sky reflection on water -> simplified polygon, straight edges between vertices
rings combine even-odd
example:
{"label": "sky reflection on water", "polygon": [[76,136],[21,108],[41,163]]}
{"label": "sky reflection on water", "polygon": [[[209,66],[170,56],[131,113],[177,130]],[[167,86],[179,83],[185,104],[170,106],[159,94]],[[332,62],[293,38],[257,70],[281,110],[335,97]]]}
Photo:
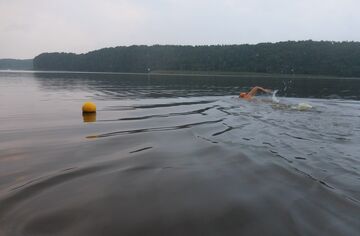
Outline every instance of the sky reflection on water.
{"label": "sky reflection on water", "polygon": [[[360,126],[359,80],[253,78],[166,76],[151,77],[135,75],[36,73],[1,73],[0,78],[0,227],[0,235],[237,235],[357,235],[360,230],[358,218],[360,211],[360,162],[359,158]],[[272,103],[271,97],[261,96],[256,100],[249,102],[239,99],[237,94],[255,85],[279,90],[280,103]],[[89,99],[97,103],[98,110],[96,116],[84,117],[81,112],[81,104]],[[312,108],[305,111],[292,108],[299,103],[311,104]]]}

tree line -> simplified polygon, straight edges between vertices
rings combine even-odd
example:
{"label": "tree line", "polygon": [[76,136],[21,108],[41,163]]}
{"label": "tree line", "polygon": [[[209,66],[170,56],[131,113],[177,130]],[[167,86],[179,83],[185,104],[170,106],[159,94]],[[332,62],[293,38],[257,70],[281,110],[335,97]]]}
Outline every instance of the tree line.
{"label": "tree line", "polygon": [[245,44],[241,45],[183,46],[171,45],[137,46],[106,48],[82,54],[66,53],[43,53],[34,58],[33,64],[35,70],[77,71],[104,72],[130,72],[167,71],[204,71],[227,72],[244,72],[290,74],[305,74],[355,77],[360,75],[360,42],[309,41],[291,41],[275,43],[262,43],[254,45]]}
{"label": "tree line", "polygon": [[31,59],[26,59],[22,60],[16,59],[0,59],[0,70],[32,70],[33,68],[33,60]]}

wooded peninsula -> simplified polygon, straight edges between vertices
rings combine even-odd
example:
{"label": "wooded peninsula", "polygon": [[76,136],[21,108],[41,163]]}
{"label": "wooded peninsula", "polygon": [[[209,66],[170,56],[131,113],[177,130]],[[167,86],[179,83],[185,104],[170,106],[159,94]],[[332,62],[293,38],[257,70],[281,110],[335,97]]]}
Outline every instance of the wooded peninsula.
{"label": "wooded peninsula", "polygon": [[34,58],[33,63],[34,70],[69,71],[112,72],[131,72],[144,73],[154,71],[184,71],[235,72],[270,73],[283,74],[304,74],[355,77],[360,77],[360,42],[349,42],[315,41],[309,40],[307,41],[291,41],[275,43],[262,43],[254,45],[245,44],[241,45],[186,46],[166,45],[142,46],[123,46],[92,51],[85,54],[63,53],[43,53]]}

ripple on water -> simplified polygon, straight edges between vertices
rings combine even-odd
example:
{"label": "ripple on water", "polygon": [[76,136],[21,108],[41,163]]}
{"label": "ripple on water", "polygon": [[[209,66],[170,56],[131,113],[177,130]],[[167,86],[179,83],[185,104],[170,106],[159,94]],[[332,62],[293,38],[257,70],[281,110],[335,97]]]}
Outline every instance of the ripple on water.
{"label": "ripple on water", "polygon": [[[98,104],[102,108],[95,122],[90,124],[72,123],[59,128],[51,127],[44,130],[13,131],[12,136],[18,141],[24,139],[17,151],[27,157],[16,160],[15,155],[0,159],[0,164],[8,163],[6,168],[0,166],[1,175],[7,178],[0,196],[0,234],[10,235],[229,235],[356,235],[360,230],[358,219],[360,211],[360,184],[358,159],[360,135],[353,129],[358,126],[358,103],[339,101],[326,102],[320,99],[280,99],[284,106],[276,106],[272,103],[259,101],[248,102],[232,97],[183,98],[180,103],[170,99],[143,99],[132,102],[111,101]],[[301,102],[312,104],[314,110],[305,112],[292,109],[291,105]],[[30,137],[38,140],[31,149],[27,141]],[[1,138],[11,144],[11,137]]]}

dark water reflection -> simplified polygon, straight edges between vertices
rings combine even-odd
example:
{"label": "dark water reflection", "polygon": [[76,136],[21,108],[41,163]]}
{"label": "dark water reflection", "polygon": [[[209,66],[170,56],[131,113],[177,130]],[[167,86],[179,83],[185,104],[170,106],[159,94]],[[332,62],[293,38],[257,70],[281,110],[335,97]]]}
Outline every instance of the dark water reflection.
{"label": "dark water reflection", "polygon": [[[309,79],[209,77],[117,75],[54,73],[0,73],[0,235],[216,235],[360,235],[360,193],[360,125],[359,80]],[[251,102],[238,99],[236,94],[257,85],[280,90],[280,103],[275,103],[265,96]],[[97,115],[82,116],[80,109],[83,102],[90,99],[98,105]],[[300,103],[310,104],[313,108],[306,110],[297,109]]]}
{"label": "dark water reflection", "polygon": [[61,89],[70,90],[76,88],[83,88],[85,87],[98,93],[100,99],[110,97],[118,98],[123,97],[127,98],[132,97],[140,98],[175,97],[204,96],[220,96],[237,94],[241,91],[246,91],[255,86],[262,86],[268,88],[279,90],[278,96],[312,98],[331,98],[360,99],[360,78],[343,78],[339,79],[333,78],[291,77],[270,77],[266,76],[262,77],[252,76],[201,76],[179,75],[155,75],[133,74],[88,74],[80,73],[76,74],[40,73],[35,73],[35,77],[41,84],[43,88],[56,90]]}

